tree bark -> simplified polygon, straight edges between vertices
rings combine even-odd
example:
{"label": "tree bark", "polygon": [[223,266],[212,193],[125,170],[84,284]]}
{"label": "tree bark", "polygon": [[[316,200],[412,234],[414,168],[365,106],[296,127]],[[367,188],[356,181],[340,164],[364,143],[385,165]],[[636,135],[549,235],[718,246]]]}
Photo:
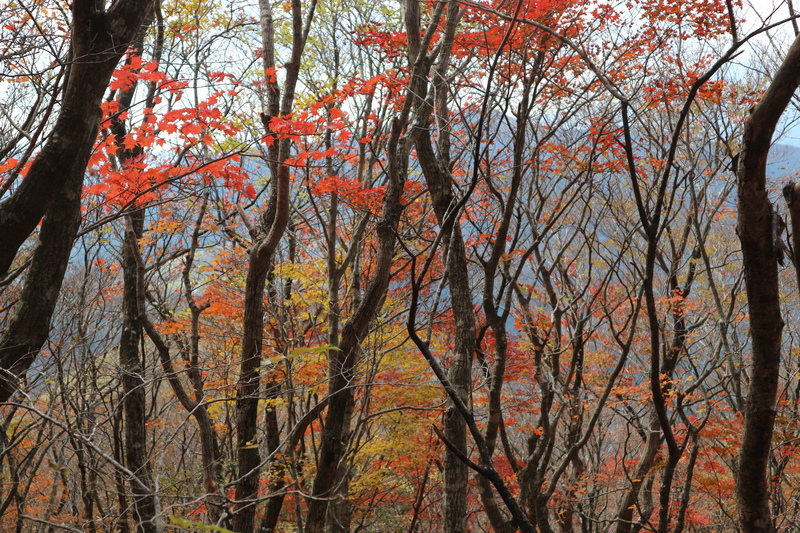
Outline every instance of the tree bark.
{"label": "tree bark", "polygon": [[133,510],[137,531],[141,533],[155,533],[156,502],[152,490],[145,490],[145,486],[152,489],[152,481],[147,454],[146,435],[146,401],[144,371],[140,349],[142,338],[142,323],[139,312],[138,278],[136,256],[139,252],[132,247],[143,234],[144,220],[144,211],[138,210],[128,216],[130,227],[126,230],[132,235],[123,242],[123,321],[119,349],[119,356],[124,396],[122,402],[124,417],[125,456],[127,468],[138,478],[129,480],[133,498]]}
{"label": "tree bark", "polygon": [[[269,149],[270,169],[273,185],[270,201],[261,217],[258,233],[253,236],[245,286],[245,304],[241,362],[236,404],[238,475],[235,491],[236,507],[233,523],[233,530],[240,533],[248,533],[255,530],[255,508],[257,503],[261,461],[256,430],[264,320],[264,299],[265,285],[280,241],[288,225],[290,208],[289,190],[290,184],[290,168],[283,163],[289,156],[291,143],[289,138],[278,139],[271,130],[269,117],[291,114],[302,56],[316,5],[316,0],[307,5],[304,19],[300,0],[292,0],[292,48],[290,60],[287,64],[283,96],[274,77],[266,76],[267,108],[262,118],[266,132],[274,141]],[[266,0],[260,0],[261,23],[265,72],[275,67],[274,27],[271,4]]]}
{"label": "tree bark", "polygon": [[24,180],[11,196],[0,202],[0,275],[7,273],[21,247],[44,217],[39,241],[16,314],[0,338],[0,372],[4,380],[0,387],[0,401],[7,401],[40,350],[49,333],[50,322],[69,258],[69,252],[80,222],[80,196],[84,174],[99,128],[101,100],[115,67],[135,37],[152,6],[152,0],[119,0],[106,12],[98,10],[93,0],[76,0],[73,4],[72,55],[60,113],[47,142],[32,164]]}
{"label": "tree bark", "polygon": [[736,490],[739,523],[743,533],[771,533],[776,530],[770,514],[767,470],[776,411],[775,407],[780,367],[780,357],[783,323],[780,306],[777,262],[778,252],[775,241],[776,223],[766,189],[766,166],[771,140],[777,123],[800,83],[800,37],[792,46],[759,104],[755,106],[745,125],[737,172],[737,181],[739,198],[737,231],[741,242],[750,322],[752,354],[752,375],[745,410],[742,443],[737,463]]}
{"label": "tree bark", "polygon": [[32,164],[24,180],[11,196],[0,203],[0,274],[6,274],[20,247],[34,230],[54,200],[62,192],[69,177],[76,173],[83,175],[98,131],[101,100],[115,67],[135,37],[142,23],[152,7],[152,0],[121,0],[113,4],[108,11],[102,11],[94,0],[75,0],[73,4],[72,51],[70,70],[63,96],[61,110],[48,141]]}
{"label": "tree bark", "polygon": [[404,208],[401,199],[406,177],[409,152],[408,142],[404,143],[403,149],[399,151],[401,127],[405,120],[396,120],[393,125],[388,151],[388,184],[382,207],[382,214],[377,226],[378,250],[373,276],[367,286],[361,303],[343,327],[339,349],[333,351],[329,359],[328,384],[329,404],[321,437],[319,457],[312,490],[312,498],[308,502],[307,533],[324,533],[326,516],[330,498],[336,486],[340,463],[344,456],[349,436],[349,415],[354,407],[354,390],[351,385],[355,377],[356,364],[360,355],[361,343],[381,308],[389,286],[399,223]]}
{"label": "tree bark", "polygon": [[67,181],[62,193],[50,207],[44,219],[23,291],[14,316],[0,338],[0,402],[7,402],[19,385],[19,381],[33,362],[49,334],[51,318],[56,305],[74,240],[80,227],[83,172],[74,171]]}
{"label": "tree bark", "polygon": [[[472,361],[476,346],[475,320],[465,247],[459,219],[461,214],[453,211],[457,203],[453,190],[453,180],[450,172],[449,117],[444,97],[447,93],[446,80],[453,42],[460,14],[460,4],[450,1],[448,5],[442,47],[434,76],[435,93],[442,96],[435,117],[440,130],[438,141],[438,154],[434,151],[429,128],[419,135],[416,142],[419,163],[428,186],[435,214],[443,235],[442,244],[446,258],[446,271],[455,326],[453,358],[449,373],[450,382],[464,403],[468,403],[471,381]],[[468,467],[456,453],[448,448],[445,452],[443,480],[443,533],[462,533],[466,532]],[[444,436],[463,457],[467,455],[467,430],[465,421],[451,401],[448,405],[443,420]],[[426,99],[427,85],[417,92],[421,101],[417,123],[427,123],[433,110],[430,100]],[[413,23],[417,15],[409,7],[406,18],[409,36],[414,30]]]}

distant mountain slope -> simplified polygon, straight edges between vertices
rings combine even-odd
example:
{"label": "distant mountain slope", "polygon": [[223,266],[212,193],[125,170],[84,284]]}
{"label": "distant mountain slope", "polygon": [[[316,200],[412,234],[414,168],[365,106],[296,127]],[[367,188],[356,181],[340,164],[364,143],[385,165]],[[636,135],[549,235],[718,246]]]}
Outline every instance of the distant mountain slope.
{"label": "distant mountain slope", "polygon": [[767,176],[771,183],[777,185],[782,185],[789,181],[796,181],[800,180],[800,146],[779,143],[773,146],[770,151],[767,169]]}

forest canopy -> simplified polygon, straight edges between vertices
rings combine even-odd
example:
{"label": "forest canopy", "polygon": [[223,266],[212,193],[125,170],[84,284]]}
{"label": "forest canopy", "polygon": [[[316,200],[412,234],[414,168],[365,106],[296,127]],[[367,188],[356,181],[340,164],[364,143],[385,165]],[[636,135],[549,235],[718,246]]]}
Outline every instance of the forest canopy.
{"label": "forest canopy", "polygon": [[800,266],[799,101],[800,27],[792,0],[301,0],[244,2],[240,0],[0,0],[0,531],[33,532],[495,532],[506,533],[771,532],[800,530]]}

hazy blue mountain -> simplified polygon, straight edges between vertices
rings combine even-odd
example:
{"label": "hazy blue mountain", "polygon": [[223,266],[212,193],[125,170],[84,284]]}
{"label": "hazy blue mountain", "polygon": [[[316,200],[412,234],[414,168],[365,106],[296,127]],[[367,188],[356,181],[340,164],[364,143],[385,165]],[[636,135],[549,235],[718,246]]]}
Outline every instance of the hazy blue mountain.
{"label": "hazy blue mountain", "polygon": [[796,181],[800,180],[800,146],[780,143],[773,146],[769,155],[767,170],[767,175],[770,185],[779,185],[781,186],[789,181]]}

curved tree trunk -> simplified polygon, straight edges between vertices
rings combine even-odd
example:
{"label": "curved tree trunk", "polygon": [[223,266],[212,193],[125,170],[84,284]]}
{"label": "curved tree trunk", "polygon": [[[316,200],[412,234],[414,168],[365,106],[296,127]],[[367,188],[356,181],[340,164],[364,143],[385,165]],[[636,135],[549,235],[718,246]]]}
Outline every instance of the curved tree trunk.
{"label": "curved tree trunk", "polygon": [[777,260],[779,250],[775,239],[778,221],[768,197],[766,186],[766,165],[772,136],[777,123],[800,83],[800,37],[792,46],[761,101],[753,110],[745,125],[737,172],[739,201],[737,230],[741,241],[749,312],[752,349],[752,373],[744,416],[744,431],[737,466],[736,497],[740,527],[744,533],[773,533],[775,529],[770,513],[767,471],[776,411],[775,407],[780,367],[780,357],[783,322],[780,309]]}
{"label": "curved tree trunk", "polygon": [[[472,361],[476,346],[476,327],[465,246],[460,224],[460,212],[452,212],[457,203],[453,190],[450,159],[449,119],[445,96],[447,92],[447,73],[456,29],[461,13],[459,3],[448,1],[442,45],[433,78],[438,107],[435,112],[430,100],[426,99],[427,83],[417,92],[420,98],[418,123],[427,123],[432,113],[440,132],[437,141],[438,150],[434,151],[430,130],[426,130],[417,137],[416,144],[418,160],[428,187],[434,212],[443,235],[442,245],[446,259],[446,275],[450,291],[450,298],[455,324],[453,358],[449,373],[450,382],[463,402],[468,404],[471,384]],[[462,533],[466,532],[468,468],[465,462],[453,451],[448,448],[445,452],[443,479],[443,532],[448,533]],[[467,429],[465,421],[451,400],[443,418],[444,436],[463,456],[467,456]],[[411,35],[420,31],[415,26],[419,16],[418,7],[409,3],[406,14],[407,33]],[[423,55],[427,50],[418,51]]]}
{"label": "curved tree trunk", "polygon": [[[26,281],[23,298],[12,321],[5,330],[0,341],[0,372],[4,381],[0,386],[0,401],[7,401],[41,348],[49,332],[49,325],[69,258],[69,250],[75,237],[80,219],[80,195],[84,174],[99,128],[101,100],[113,72],[122,56],[134,39],[148,13],[152,11],[152,0],[119,0],[106,12],[100,10],[94,0],[74,0],[73,5],[72,56],[60,113],[47,142],[33,162],[24,180],[11,196],[0,202],[0,276],[7,273],[22,245],[45,216],[34,261]],[[49,226],[46,236],[44,226]]]}
{"label": "curved tree trunk", "polygon": [[[271,117],[290,114],[292,110],[302,56],[317,1],[312,0],[304,12],[300,0],[291,0],[292,38],[291,58],[287,65],[283,96],[274,77],[266,77],[268,107],[262,117],[267,136],[272,138],[273,144],[269,147],[270,167],[273,188],[269,203],[262,215],[251,248],[245,287],[244,325],[240,371],[236,400],[238,479],[235,490],[236,507],[233,522],[233,530],[240,533],[249,533],[255,530],[255,518],[261,463],[256,431],[264,320],[264,302],[265,284],[271,270],[275,253],[288,224],[290,208],[290,168],[283,163],[289,156],[291,146],[288,137],[278,140],[270,126]],[[265,72],[275,68],[275,32],[271,4],[266,0],[259,0]]]}
{"label": "curved tree trunk", "polygon": [[329,402],[320,444],[320,451],[312,491],[312,498],[308,502],[308,518],[306,532],[311,533],[324,533],[329,499],[334,494],[339,477],[337,473],[344,472],[339,468],[345,453],[349,437],[349,422],[354,406],[354,389],[351,385],[355,377],[356,364],[360,356],[361,343],[381,308],[389,286],[400,218],[404,208],[401,199],[405,183],[409,152],[407,143],[399,152],[401,126],[406,120],[396,120],[393,126],[388,151],[388,184],[382,207],[382,215],[377,227],[378,251],[373,275],[366,288],[361,303],[343,327],[338,351],[333,349],[329,357],[328,386]]}

